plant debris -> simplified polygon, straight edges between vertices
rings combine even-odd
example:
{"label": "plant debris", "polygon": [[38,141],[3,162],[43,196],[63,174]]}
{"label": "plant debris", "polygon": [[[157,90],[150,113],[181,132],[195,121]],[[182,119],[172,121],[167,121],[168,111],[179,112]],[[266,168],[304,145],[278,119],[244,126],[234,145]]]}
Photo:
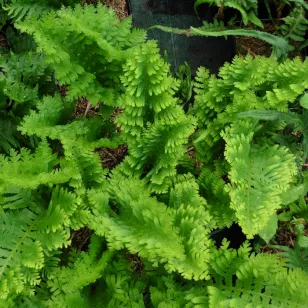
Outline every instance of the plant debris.
{"label": "plant debris", "polygon": [[73,231],[71,235],[71,243],[70,247],[74,248],[78,251],[87,251],[90,241],[91,236],[93,233],[93,231],[86,227],[84,228],[82,228],[76,231]]}
{"label": "plant debris", "polygon": [[112,149],[106,148],[98,150],[99,155],[100,155],[103,168],[107,168],[109,169],[114,167],[122,161],[127,153],[128,148],[126,144],[122,144],[124,145],[120,145],[117,149]]}

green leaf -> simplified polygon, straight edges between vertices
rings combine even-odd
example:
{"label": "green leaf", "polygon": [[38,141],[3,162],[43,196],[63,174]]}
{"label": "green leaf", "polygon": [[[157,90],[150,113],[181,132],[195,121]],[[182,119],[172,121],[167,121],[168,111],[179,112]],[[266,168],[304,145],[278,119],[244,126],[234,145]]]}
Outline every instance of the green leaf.
{"label": "green leaf", "polygon": [[264,27],[262,21],[253,13],[249,13],[248,16],[248,20],[250,21],[259,27],[263,29]]}
{"label": "green leaf", "polygon": [[303,108],[308,109],[308,93],[305,93],[300,99],[300,104]]}
{"label": "green leaf", "polygon": [[304,124],[301,118],[298,114],[291,112],[280,112],[272,110],[249,110],[251,111],[242,112],[237,114],[238,119],[239,118],[245,118],[249,117],[261,120],[279,120],[284,121],[289,124],[294,124],[300,128],[304,128]]}
{"label": "green leaf", "polygon": [[292,220],[293,213],[291,212],[284,212],[282,213],[277,216],[279,221],[283,221],[286,222]]}
{"label": "green leaf", "polygon": [[303,248],[308,248],[308,237],[303,235],[300,235],[298,238],[298,245]]}
{"label": "green leaf", "polygon": [[283,205],[287,205],[298,200],[299,197],[304,195],[307,193],[308,189],[308,182],[306,178],[304,182],[304,183],[301,184],[297,186],[294,186],[289,189],[285,192],[281,194],[280,198]]}
{"label": "green leaf", "polygon": [[273,214],[270,218],[266,227],[263,228],[259,233],[259,234],[266,243],[267,243],[272,239],[275,234],[278,227],[278,223],[277,225],[278,219],[276,214]]}

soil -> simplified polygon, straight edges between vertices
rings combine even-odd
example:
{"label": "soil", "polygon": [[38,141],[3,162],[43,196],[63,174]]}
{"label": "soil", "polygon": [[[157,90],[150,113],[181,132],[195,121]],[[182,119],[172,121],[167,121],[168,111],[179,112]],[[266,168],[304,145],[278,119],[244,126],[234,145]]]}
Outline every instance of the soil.
{"label": "soil", "polygon": [[[237,55],[242,56],[249,54],[255,57],[258,56],[263,56],[270,57],[272,52],[271,45],[261,40],[255,38],[242,36],[236,37]],[[304,61],[304,55],[296,49],[301,45],[298,42],[290,41],[290,43],[295,49],[289,53],[289,57],[292,58],[297,57],[301,57]],[[264,28],[262,31],[273,34],[275,34],[276,26],[271,23],[264,23]],[[247,30],[254,29],[251,25],[244,28]]]}
{"label": "soil", "polygon": [[124,158],[127,153],[127,150],[128,148],[126,144],[122,144],[124,145],[120,145],[117,149],[112,149],[106,148],[98,150],[98,152],[100,156],[103,168],[112,168],[119,164]]}
{"label": "soil", "polygon": [[132,273],[137,274],[141,277],[145,270],[144,268],[144,265],[142,261],[138,255],[136,254],[131,254],[128,252],[127,251],[126,256],[127,260],[132,264]]}
{"label": "soil", "polygon": [[104,4],[108,7],[114,8],[113,9],[118,17],[119,19],[129,16],[129,12],[127,2],[126,0],[107,0],[103,1],[97,0],[84,0],[83,3],[91,4],[95,4],[94,5],[100,2]]}
{"label": "soil", "polygon": [[124,18],[129,16],[129,12],[127,2],[126,0],[108,0],[104,1],[104,5],[105,3],[107,7],[112,7],[116,14],[119,18]]}
{"label": "soil", "polygon": [[2,31],[0,31],[0,47],[6,48],[7,49],[9,47],[7,42],[5,33]]}
{"label": "soil", "polygon": [[90,238],[93,233],[93,231],[85,227],[86,228],[82,228],[76,231],[73,231],[71,235],[71,243],[70,247],[74,248],[78,251],[87,251],[90,242]]}
{"label": "soil", "polygon": [[[273,245],[277,245],[286,246],[292,248],[293,248],[296,240],[297,235],[295,231],[294,230],[294,226],[289,222],[279,222],[278,225],[278,229],[276,233],[275,238],[267,244],[261,247],[260,252],[270,254],[274,254],[280,252],[281,252],[281,250],[274,248],[270,247]],[[306,230],[304,230],[304,234],[308,236],[308,230],[306,225]]]}
{"label": "soil", "polygon": [[[272,54],[271,45],[261,40],[250,37],[240,36],[241,37],[236,37],[237,53],[237,55],[242,56],[249,54],[253,56],[264,56],[268,57]],[[275,27],[272,24],[268,23],[269,24],[264,24],[264,31],[269,33],[273,33],[275,31]],[[246,27],[246,29],[252,29],[252,27]]]}
{"label": "soil", "polygon": [[88,101],[86,98],[83,98],[79,99],[76,105],[73,116],[74,118],[89,117],[97,115],[97,112],[99,108],[99,102],[96,106],[92,106]]}

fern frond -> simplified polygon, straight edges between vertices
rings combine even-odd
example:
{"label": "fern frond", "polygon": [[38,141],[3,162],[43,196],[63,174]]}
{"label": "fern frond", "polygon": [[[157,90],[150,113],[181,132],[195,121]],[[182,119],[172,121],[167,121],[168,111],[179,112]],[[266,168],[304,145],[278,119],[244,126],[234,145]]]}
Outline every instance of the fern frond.
{"label": "fern frond", "polygon": [[31,0],[7,0],[7,2],[3,7],[11,19],[12,18],[16,22],[23,20],[26,16],[29,17],[33,16],[36,17],[40,17],[45,14],[49,12],[53,9],[59,9],[63,5],[71,5],[80,1],[76,0],[37,0],[39,1]]}
{"label": "fern frond", "polygon": [[[27,18],[23,21],[17,24],[18,29],[33,36],[38,47],[37,50],[45,54],[46,60],[55,71],[56,77],[61,85],[67,85],[67,95],[68,99],[76,99],[84,97],[88,98],[92,105],[96,105],[99,101],[103,101],[108,105],[114,105],[114,99],[118,95],[117,90],[119,90],[119,77],[121,73],[121,65],[124,61],[127,54],[126,50],[132,46],[141,42],[146,38],[144,32],[136,31],[131,32],[131,19],[121,20],[116,19],[114,12],[101,5],[94,6],[90,5],[83,7],[79,5],[73,8],[63,8],[55,12],[51,12],[39,19],[37,17]],[[82,44],[83,48],[79,48]]]}
{"label": "fern frond", "polygon": [[236,218],[234,210],[230,208],[230,197],[226,190],[226,184],[222,177],[226,175],[218,170],[217,169],[213,172],[208,168],[205,167],[199,176],[198,181],[203,194],[208,203],[207,208],[209,212],[213,217],[218,228],[230,227],[235,220],[236,222]]}
{"label": "fern frond", "polygon": [[[124,67],[124,75],[121,79],[126,91],[121,100],[121,106],[125,110],[116,120],[124,134],[127,140],[129,147],[129,155],[125,160],[123,166],[123,170],[128,176],[133,174],[141,176],[148,165],[153,167],[143,176],[149,181],[153,191],[161,192],[165,192],[168,188],[171,179],[176,173],[176,165],[184,153],[184,144],[187,143],[189,135],[193,132],[194,126],[194,118],[185,115],[174,96],[178,83],[170,74],[170,70],[169,66],[161,57],[158,52],[158,48],[156,42],[150,41],[140,46],[136,47],[132,53],[132,57],[128,59]],[[163,150],[157,151],[158,147]]]}
{"label": "fern frond", "polygon": [[17,186],[21,188],[27,188],[34,189],[42,184],[46,185],[51,182],[55,184],[66,182],[71,178],[74,173],[72,169],[66,168],[62,170],[52,169],[56,166],[57,162],[56,154],[52,154],[51,150],[48,146],[46,141],[42,141],[35,153],[29,153],[31,152],[23,147],[19,153],[13,150],[11,152],[10,157],[2,155],[0,157],[0,179],[1,177],[0,184],[1,190],[11,186]]}
{"label": "fern frond", "polygon": [[5,115],[0,121],[0,129],[1,133],[0,140],[0,147],[7,155],[10,151],[10,149],[15,148],[15,149],[20,147],[20,145],[17,139],[16,138],[17,129],[16,128],[16,124],[12,120],[14,119],[5,119]]}
{"label": "fern frond", "polygon": [[126,179],[119,174],[115,174],[110,184],[110,197],[115,203],[119,214],[115,216],[111,213],[102,215],[92,226],[97,233],[106,237],[109,248],[118,250],[126,248],[133,254],[137,253],[156,267],[162,263],[168,272],[179,272],[184,278],[199,280],[207,277],[208,263],[211,248],[213,244],[209,237],[210,228],[212,224],[210,217],[206,211],[205,202],[198,194],[196,183],[189,185],[185,182],[176,184],[170,195],[170,207],[150,196],[150,191],[141,180],[130,178]]}
{"label": "fern frond", "polygon": [[[198,28],[191,27],[188,29],[181,29],[158,25],[150,28],[160,29],[165,32],[184,35],[189,36],[187,37],[194,36],[216,37],[223,36],[248,36],[256,38],[264,41],[268,43],[273,46],[273,50],[272,54],[275,58],[282,59],[286,59],[288,52],[291,48],[289,45],[287,40],[282,37],[276,36],[272,34],[255,30],[239,29],[228,29],[223,27],[223,23],[216,22],[215,20],[213,24],[206,23],[205,21],[203,26]],[[255,20],[261,27],[262,23],[259,23],[257,17]]]}
{"label": "fern frond", "polygon": [[287,17],[281,19],[285,22],[279,28],[283,36],[289,39],[291,39],[297,42],[303,42],[305,39],[305,35],[308,29],[308,22],[305,16],[306,10],[301,6],[296,6]]}
{"label": "fern frond", "polygon": [[80,253],[77,260],[69,267],[65,267],[56,269],[52,274],[48,283],[48,286],[54,294],[54,297],[57,297],[59,293],[69,294],[73,293],[94,282],[102,276],[104,270],[107,266],[112,254],[110,251],[105,251],[102,255],[98,260],[84,253]]}
{"label": "fern frond", "polygon": [[15,102],[20,103],[31,102],[38,98],[38,91],[40,87],[50,81],[51,77],[50,72],[48,72],[48,65],[45,61],[43,55],[30,52],[20,54],[16,54],[12,53],[1,56],[0,61],[0,66],[3,71],[3,81],[5,85],[3,89],[3,93]]}
{"label": "fern frond", "polygon": [[239,224],[250,239],[266,226],[270,217],[281,205],[280,194],[288,189],[293,180],[293,176],[297,173],[295,158],[286,148],[276,146],[268,147],[261,147],[251,143],[253,138],[253,134],[256,129],[256,124],[251,121],[245,120],[233,124],[222,134],[226,142],[226,146],[225,157],[232,167],[229,173],[229,177],[231,184],[227,186],[231,200],[231,208],[235,210]]}
{"label": "fern frond", "polygon": [[10,18],[14,19],[16,21],[22,20],[25,16],[40,16],[50,10],[50,8],[47,3],[47,1],[39,1],[39,4],[34,1],[28,0],[24,1],[16,0],[12,0],[11,3],[10,3],[3,7],[7,12]]}
{"label": "fern frond", "polygon": [[218,79],[216,76],[210,76],[208,71],[201,68],[197,73],[197,78],[195,84],[196,97],[195,98],[195,103],[190,112],[197,117],[199,126],[198,138],[195,142],[196,148],[196,156],[202,161],[207,162],[211,160],[216,153],[211,150],[219,146],[221,139],[220,133],[223,128],[227,124],[234,121],[237,113],[253,110],[271,110],[281,112],[286,112],[290,104],[294,103],[297,98],[308,88],[308,79],[305,73],[308,67],[308,61],[303,62],[299,59],[289,60],[279,63],[273,58],[252,57],[248,56],[245,58],[235,58],[231,64],[225,64],[220,70]]}
{"label": "fern frond", "polygon": [[232,281],[232,276],[227,274],[222,285],[208,287],[209,297],[209,307],[218,307],[224,305],[228,305],[242,307],[249,305],[256,306],[275,307],[305,307],[306,303],[307,290],[300,286],[307,283],[307,278],[306,274],[299,270],[288,270],[284,268],[276,256],[266,255],[258,255],[241,264],[236,272],[237,281],[234,285]]}
{"label": "fern frond", "polygon": [[47,96],[41,102],[37,103],[37,110],[32,110],[29,115],[24,117],[19,129],[24,134],[31,136],[35,135],[41,138],[48,138],[60,141],[63,147],[63,151],[64,157],[59,160],[60,167],[72,170],[70,184],[81,192],[90,187],[95,188],[95,185],[103,182],[104,176],[104,172],[102,172],[101,163],[98,153],[95,153],[95,149],[106,147],[111,148],[115,148],[121,143],[119,139],[114,139],[100,138],[102,130],[104,127],[104,123],[99,117],[88,119],[76,119],[68,124],[66,124],[73,106],[69,101],[61,99],[60,94],[53,97]]}
{"label": "fern frond", "polygon": [[63,190],[55,189],[53,193],[47,210],[43,209],[41,204],[32,202],[24,204],[28,208],[12,211],[5,211],[1,210],[0,218],[1,222],[0,232],[1,236],[0,245],[1,250],[0,261],[0,278],[1,298],[5,299],[11,294],[23,292],[27,292],[30,296],[33,288],[31,287],[40,283],[40,271],[44,266],[44,259],[48,256],[48,252],[68,245],[69,232],[66,227],[69,225],[69,218],[76,208],[74,195]]}

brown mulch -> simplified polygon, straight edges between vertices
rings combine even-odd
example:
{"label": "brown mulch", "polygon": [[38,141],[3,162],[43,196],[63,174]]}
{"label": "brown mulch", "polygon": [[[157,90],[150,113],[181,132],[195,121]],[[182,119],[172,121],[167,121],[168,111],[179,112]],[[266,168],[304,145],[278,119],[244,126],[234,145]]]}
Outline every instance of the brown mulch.
{"label": "brown mulch", "polygon": [[117,16],[117,17],[121,19],[129,16],[127,1],[125,0],[107,0],[103,1],[95,0],[84,0],[83,3],[89,4],[93,4],[95,5],[99,3],[105,4],[107,7],[112,8],[115,12]]}
{"label": "brown mulch", "polygon": [[126,256],[127,260],[132,264],[132,271],[135,275],[136,274],[142,275],[144,272],[145,271],[143,262],[137,254],[131,254],[128,252],[127,251]]}
{"label": "brown mulch", "polygon": [[[251,37],[241,36],[237,36],[236,41],[237,55],[242,56],[249,54],[255,57],[258,56],[262,56],[271,57],[272,49],[271,45],[261,40]],[[291,40],[290,43],[295,49],[289,52],[289,57],[291,58],[298,57],[305,58],[303,54],[297,49],[301,44],[297,42]],[[275,34],[276,26],[271,23],[264,23],[264,27],[263,31],[267,33]],[[249,26],[244,29],[253,29],[253,27]]]}
{"label": "brown mulch", "polygon": [[87,99],[88,98],[83,98],[79,99],[76,105],[73,116],[74,118],[89,117],[97,115],[97,114],[99,107],[99,102],[96,106],[92,106]]}
{"label": "brown mulch", "polygon": [[107,168],[109,169],[114,167],[122,161],[127,153],[127,150],[128,148],[126,144],[122,144],[124,145],[120,145],[117,149],[112,149],[106,148],[98,150],[98,152],[100,156],[103,168]]}
{"label": "brown mulch", "polygon": [[118,17],[120,19],[128,17],[129,15],[128,7],[127,2],[126,0],[109,0],[102,2],[108,7],[114,8],[113,9]]}
{"label": "brown mulch", "polygon": [[88,246],[90,242],[90,238],[93,233],[94,232],[86,227],[84,228],[82,228],[76,231],[73,231],[71,235],[71,247],[75,248],[78,251],[86,251],[88,250]]}
{"label": "brown mulch", "polygon": [[[244,56],[248,54],[252,55],[253,56],[264,56],[268,57],[272,54],[271,45],[261,40],[255,38],[243,36],[237,36],[236,39],[237,50],[237,54],[240,56]],[[275,27],[273,24],[269,23],[265,23],[264,25],[264,29],[263,31],[268,33],[272,33],[275,31]],[[246,29],[254,29],[251,27],[246,27]]]}
{"label": "brown mulch", "polygon": [[4,48],[9,48],[9,45],[8,45],[6,37],[4,33],[2,32],[0,32],[0,46]]}
{"label": "brown mulch", "polygon": [[[273,248],[269,246],[276,245],[286,246],[292,248],[293,248],[296,240],[297,235],[295,231],[294,230],[294,226],[289,222],[279,222],[277,231],[275,237],[270,243],[266,244],[261,248],[260,252],[270,254],[274,254],[280,252],[281,252],[279,249]],[[306,224],[306,229],[304,230],[304,234],[308,236],[308,229]]]}

